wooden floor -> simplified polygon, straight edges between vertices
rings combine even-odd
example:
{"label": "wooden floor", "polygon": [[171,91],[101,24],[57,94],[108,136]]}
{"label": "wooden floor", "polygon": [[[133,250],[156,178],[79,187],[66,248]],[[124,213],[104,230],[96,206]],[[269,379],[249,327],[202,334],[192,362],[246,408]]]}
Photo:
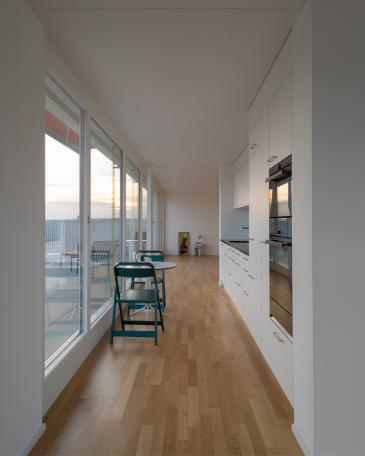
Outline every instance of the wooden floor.
{"label": "wooden floor", "polygon": [[154,346],[152,339],[136,339],[116,338],[113,346],[109,346],[107,334],[100,342],[46,415],[47,430],[31,454],[88,455],[234,455],[246,454],[269,455],[290,455],[302,454],[291,433],[292,410],[224,290],[218,286],[218,261],[216,257],[176,257],[177,269],[167,272],[167,308],[165,321],[166,331],[160,336],[158,348]]}

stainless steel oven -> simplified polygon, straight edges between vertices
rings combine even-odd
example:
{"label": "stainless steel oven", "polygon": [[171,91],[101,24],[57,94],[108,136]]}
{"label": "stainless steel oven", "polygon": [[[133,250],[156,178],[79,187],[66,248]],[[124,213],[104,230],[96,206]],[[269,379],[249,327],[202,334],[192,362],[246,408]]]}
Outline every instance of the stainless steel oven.
{"label": "stainless steel oven", "polygon": [[289,156],[270,169],[268,178],[269,186],[270,226],[270,237],[267,241],[270,249],[270,316],[278,322],[291,336],[293,335],[292,314],[292,196],[291,187],[292,175],[291,156]]}

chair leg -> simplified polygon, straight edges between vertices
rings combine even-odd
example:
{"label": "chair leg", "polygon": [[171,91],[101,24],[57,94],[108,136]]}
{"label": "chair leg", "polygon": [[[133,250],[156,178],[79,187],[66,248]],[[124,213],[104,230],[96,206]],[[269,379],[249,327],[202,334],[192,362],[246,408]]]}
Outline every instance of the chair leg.
{"label": "chair leg", "polygon": [[122,329],[123,330],[125,329],[123,316],[122,307],[121,303],[119,301],[118,303],[119,305],[120,317]]}
{"label": "chair leg", "polygon": [[166,306],[167,308],[166,301],[166,297],[165,282],[164,271],[162,271],[162,291],[163,307],[163,312],[165,309]]}
{"label": "chair leg", "polygon": [[158,301],[158,309],[160,317],[161,324],[162,330],[163,332],[164,330],[163,314],[162,312],[161,307],[159,300]]}

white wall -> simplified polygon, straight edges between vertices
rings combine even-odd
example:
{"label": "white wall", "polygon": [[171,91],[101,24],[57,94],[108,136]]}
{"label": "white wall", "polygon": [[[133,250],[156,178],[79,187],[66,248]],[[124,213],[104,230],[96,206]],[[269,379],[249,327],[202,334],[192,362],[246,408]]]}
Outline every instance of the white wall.
{"label": "white wall", "polygon": [[365,2],[361,0],[314,0],[312,8],[312,22],[313,55],[312,66],[313,108],[312,143],[313,195],[313,306],[314,336],[314,448],[316,454],[365,455],[365,395],[364,391],[365,377],[364,351],[365,345],[365,181],[364,177],[365,161]]}
{"label": "white wall", "polygon": [[43,41],[41,27],[23,0],[3,0],[1,4],[0,23],[1,36],[0,45],[1,77],[0,90],[1,107],[0,132],[0,277],[1,302],[0,325],[0,454],[5,455],[19,454],[28,451],[42,431],[43,334],[44,284],[43,272],[44,254],[44,149],[43,122],[44,103],[43,54]]}
{"label": "white wall", "polygon": [[293,249],[293,332],[295,337],[294,350],[294,380],[293,384],[294,398],[294,422],[293,429],[297,437],[307,448],[308,453],[313,453],[313,422],[314,418],[313,403],[313,301],[312,278],[312,133],[311,128],[312,122],[311,61],[312,57],[311,36],[311,2],[307,2],[306,6],[294,26],[291,39],[292,43],[292,76],[293,88],[292,125],[293,129],[292,142],[293,177],[292,189],[293,195],[293,239],[297,240]]}
{"label": "white wall", "polygon": [[233,180],[234,164],[220,164],[219,167],[219,239],[248,239],[249,235],[248,230],[240,230],[241,227],[249,227],[249,208],[245,208],[233,209]]}
{"label": "white wall", "polygon": [[178,254],[178,231],[186,231],[190,232],[190,254],[194,254],[194,244],[201,233],[204,237],[204,241],[207,245],[207,254],[212,255],[218,255],[219,250],[218,229],[219,222],[218,199],[218,193],[165,193],[165,249],[167,254],[174,255]]}

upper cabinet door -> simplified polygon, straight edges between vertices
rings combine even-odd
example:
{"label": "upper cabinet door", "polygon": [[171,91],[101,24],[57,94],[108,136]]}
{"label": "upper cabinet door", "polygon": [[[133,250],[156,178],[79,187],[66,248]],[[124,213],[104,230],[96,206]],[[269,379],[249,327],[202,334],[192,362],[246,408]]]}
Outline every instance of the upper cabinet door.
{"label": "upper cabinet door", "polygon": [[250,201],[249,212],[249,228],[250,250],[249,260],[250,266],[250,271],[260,277],[262,268],[261,261],[262,242],[267,239],[268,223],[269,218],[268,209],[268,184],[264,181],[268,177],[267,154],[268,132],[268,115],[266,109],[250,132],[250,146],[249,169],[249,197]]}
{"label": "upper cabinet door", "polygon": [[233,188],[234,186],[234,208],[238,208],[250,205],[249,204],[249,166],[248,162],[241,166],[241,167],[238,171],[234,173]]}
{"label": "upper cabinet door", "polygon": [[292,153],[292,75],[291,71],[281,86],[269,103],[269,137],[268,158],[269,166],[272,166]]}

